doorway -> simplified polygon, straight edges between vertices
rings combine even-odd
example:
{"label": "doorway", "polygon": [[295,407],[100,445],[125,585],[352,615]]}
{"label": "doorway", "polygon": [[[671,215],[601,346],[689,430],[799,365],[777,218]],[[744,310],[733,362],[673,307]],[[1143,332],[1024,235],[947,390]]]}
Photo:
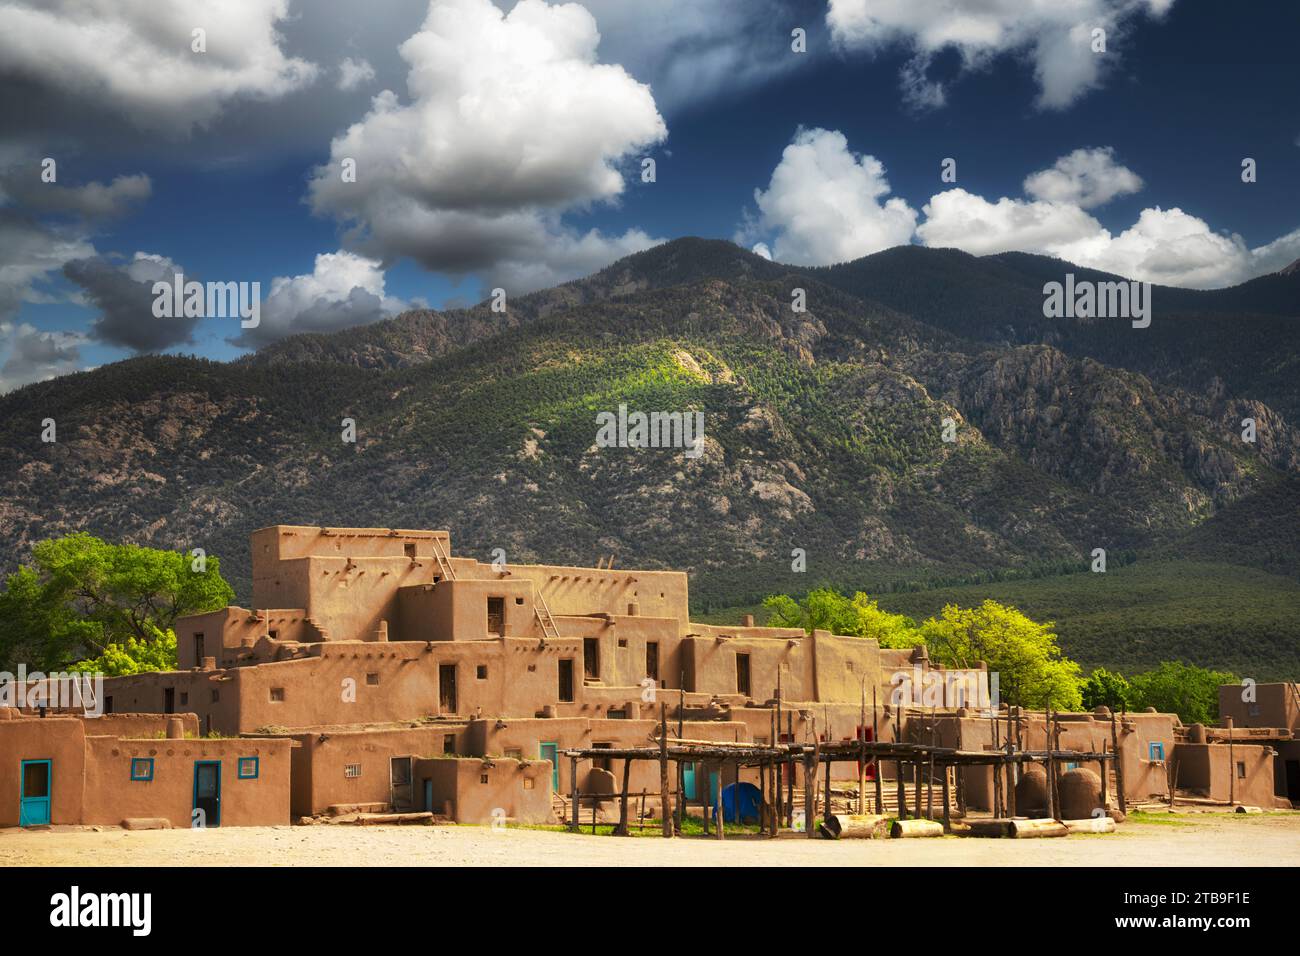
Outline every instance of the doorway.
{"label": "doorway", "polygon": [[175,713],[175,689],[170,687],[164,689],[164,714],[170,714]]}
{"label": "doorway", "polygon": [[46,825],[51,822],[52,762],[48,759],[26,760],[21,762],[20,801],[20,826],[24,827]]}
{"label": "doorway", "polygon": [[196,761],[194,767],[193,809],[202,812],[198,819],[203,827],[220,827],[221,803],[221,761]]}
{"label": "doorway", "polygon": [[390,757],[390,804],[396,813],[411,810],[413,798],[412,777],[412,757]]}
{"label": "doorway", "polygon": [[590,637],[583,640],[584,665],[584,677],[594,680],[599,679],[600,670],[599,661],[599,639]]}
{"label": "doorway", "polygon": [[659,680],[659,646],[658,642],[652,641],[648,641],[646,645],[646,676],[657,683]]}
{"label": "doorway", "polygon": [[552,765],[552,793],[559,793],[559,773],[558,750],[558,743],[554,742],[539,742],[539,757],[543,760],[549,760]]}
{"label": "doorway", "polygon": [[444,664],[439,666],[439,685],[440,707],[441,712],[445,714],[457,714],[457,695],[456,664]]}
{"label": "doorway", "polygon": [[558,699],[562,702],[574,702],[574,671],[572,659],[560,659],[558,663]]}
{"label": "doorway", "polygon": [[1294,801],[1300,799],[1300,760],[1287,759],[1285,763],[1286,793],[1287,798]]}
{"label": "doorway", "polygon": [[747,696],[751,695],[751,682],[750,655],[746,653],[736,653],[737,693]]}
{"label": "doorway", "polygon": [[504,634],[504,597],[488,597],[487,602],[487,630],[490,635],[500,636]]}

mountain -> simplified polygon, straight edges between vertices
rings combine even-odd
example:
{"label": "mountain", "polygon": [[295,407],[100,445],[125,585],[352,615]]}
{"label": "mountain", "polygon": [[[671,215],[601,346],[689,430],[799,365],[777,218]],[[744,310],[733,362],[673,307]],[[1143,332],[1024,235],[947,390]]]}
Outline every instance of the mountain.
{"label": "mountain", "polygon": [[[684,238],[629,257],[585,279],[511,300],[504,315],[484,305],[447,312],[417,311],[339,334],[295,336],[230,364],[173,356],[142,357],[0,395],[0,477],[9,491],[0,509],[6,569],[20,562],[34,540],[70,531],[218,555],[242,602],[249,600],[247,533],[271,523],[451,528],[457,549],[485,557],[501,547],[509,560],[587,563],[612,552],[621,564],[689,568],[697,611],[750,603],[773,591],[802,592],[822,582],[901,594],[932,586],[1078,571],[1103,547],[1113,568],[1194,557],[1267,575],[1300,576],[1294,521],[1300,443],[1292,419],[1296,388],[1281,373],[1300,351],[1274,341],[1272,362],[1253,371],[1218,345],[1254,320],[1295,324],[1290,316],[1232,313],[1214,293],[1187,293],[1189,316],[1215,330],[1205,350],[1188,340],[1179,346],[1195,359],[1184,382],[1163,347],[1107,362],[1101,335],[1070,319],[1042,327],[1042,277],[1053,260],[906,248],[823,270],[775,264],[725,242]],[[703,411],[706,439],[698,458],[672,448],[597,448],[597,415],[622,405],[633,411]],[[1253,516],[1267,505],[1267,546],[1256,547],[1236,516]],[[1142,651],[1155,660],[1179,653],[1176,628]],[[1162,324],[1159,311],[1150,329],[1105,328],[1132,341]],[[1256,418],[1258,441],[1242,442],[1240,419]],[[40,442],[44,418],[57,422],[58,442]],[[345,417],[356,422],[356,444],[340,440]],[[802,549],[808,571],[792,572],[792,555]],[[806,312],[791,308],[796,289],[804,290]],[[1263,629],[1281,647],[1276,616]]]}

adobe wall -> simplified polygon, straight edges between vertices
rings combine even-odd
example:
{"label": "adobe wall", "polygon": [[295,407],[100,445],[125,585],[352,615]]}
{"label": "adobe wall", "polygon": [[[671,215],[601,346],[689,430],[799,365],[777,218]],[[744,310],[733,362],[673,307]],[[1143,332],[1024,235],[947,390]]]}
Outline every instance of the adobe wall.
{"label": "adobe wall", "polygon": [[1232,718],[1235,727],[1284,728],[1300,732],[1300,700],[1297,696],[1296,685],[1287,683],[1268,683],[1254,685],[1255,702],[1247,702],[1242,699],[1245,689],[1239,684],[1222,685],[1219,689],[1219,713],[1221,725],[1226,725],[1226,718]]}
{"label": "adobe wall", "polygon": [[[457,753],[463,746],[465,724],[434,722],[423,725],[304,733],[292,735],[299,746],[295,752],[291,810],[294,817],[325,813],[330,806],[369,803],[389,804],[391,797],[390,761],[394,757],[427,757]],[[413,773],[413,796],[418,802],[423,794],[422,777]],[[349,767],[355,768],[355,773],[349,774]]]}
{"label": "adobe wall", "polygon": [[628,615],[630,606],[635,606],[635,616],[670,618],[679,622],[678,634],[682,635],[689,616],[688,581],[686,573],[677,571],[613,570],[547,565],[512,565],[507,566],[513,576],[531,581],[541,592],[552,614],[578,616],[596,614]]}
{"label": "adobe wall", "polygon": [[[1274,753],[1270,746],[1234,744],[1231,749],[1225,744],[1209,744],[1179,743],[1175,754],[1179,790],[1190,790],[1213,800],[1225,803],[1232,799],[1239,804],[1270,808],[1274,807]],[[1230,779],[1234,773],[1237,779]]]}
{"label": "adobe wall", "polygon": [[[85,748],[86,790],[82,823],[118,826],[127,817],[166,817],[174,827],[190,828],[194,793],[194,764],[200,761],[220,761],[220,826],[268,826],[289,824],[290,764],[290,741],[269,739],[121,739],[113,737],[88,737]],[[148,757],[154,760],[152,781],[131,780],[131,759]],[[237,761],[242,757],[258,757],[257,778],[239,778]]]}
{"label": "adobe wall", "polygon": [[455,822],[461,824],[492,824],[497,821],[536,824],[554,823],[550,786],[551,776],[548,767],[535,761],[526,762],[505,758],[488,759],[427,759],[416,762],[414,776],[418,781],[428,777],[432,783],[433,809],[440,813],[449,811]]}
{"label": "adobe wall", "polygon": [[0,827],[19,826],[21,762],[25,760],[51,760],[51,824],[73,824],[81,822],[83,810],[83,790],[86,751],[82,719],[77,717],[55,717],[39,718],[15,716],[13,708],[0,708]]}
{"label": "adobe wall", "polygon": [[198,734],[205,734],[212,731],[229,735],[240,732],[239,699],[238,685],[235,676],[242,670],[186,670],[148,673],[104,679],[105,706],[111,705],[113,712],[166,714],[167,689],[173,690],[173,714],[194,714]]}

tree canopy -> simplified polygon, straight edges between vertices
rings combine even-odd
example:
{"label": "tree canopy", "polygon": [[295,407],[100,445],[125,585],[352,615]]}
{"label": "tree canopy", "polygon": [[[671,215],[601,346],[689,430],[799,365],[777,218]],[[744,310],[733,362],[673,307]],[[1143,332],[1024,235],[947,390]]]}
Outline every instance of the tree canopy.
{"label": "tree canopy", "polygon": [[120,653],[142,652],[158,642],[180,616],[218,609],[233,601],[234,591],[221,575],[217,557],[192,559],[184,554],[127,544],[114,545],[82,532],[64,537],[41,541],[33,547],[31,562],[9,575],[0,598],[0,661],[11,671],[18,661],[50,671],[64,668],[84,658],[99,658],[116,645]]}
{"label": "tree canopy", "polygon": [[769,611],[768,626],[803,628],[809,633],[817,629],[828,630],[835,634],[873,638],[883,647],[904,648],[924,644],[924,639],[911,618],[883,610],[863,592],[857,592],[850,598],[831,588],[812,590],[801,603],[786,595],[773,595],[763,602]]}

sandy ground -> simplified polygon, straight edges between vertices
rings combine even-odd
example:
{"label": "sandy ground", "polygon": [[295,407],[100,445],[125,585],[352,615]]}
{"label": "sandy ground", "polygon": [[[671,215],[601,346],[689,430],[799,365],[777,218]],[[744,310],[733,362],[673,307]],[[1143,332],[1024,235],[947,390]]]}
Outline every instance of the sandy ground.
{"label": "sandy ground", "polygon": [[739,836],[723,841],[696,837],[679,839],[619,838],[531,830],[460,826],[328,826],[149,831],[57,827],[46,831],[0,830],[0,866],[247,865],[292,866],[333,865],[356,866],[550,866],[618,865],[661,866],[889,865],[1052,866],[1200,865],[1300,866],[1300,813],[1253,816],[1202,814],[1175,817],[1180,825],[1126,822],[1116,834],[1016,841],[961,838],[885,841],[827,841],[788,834],[775,840]]}

